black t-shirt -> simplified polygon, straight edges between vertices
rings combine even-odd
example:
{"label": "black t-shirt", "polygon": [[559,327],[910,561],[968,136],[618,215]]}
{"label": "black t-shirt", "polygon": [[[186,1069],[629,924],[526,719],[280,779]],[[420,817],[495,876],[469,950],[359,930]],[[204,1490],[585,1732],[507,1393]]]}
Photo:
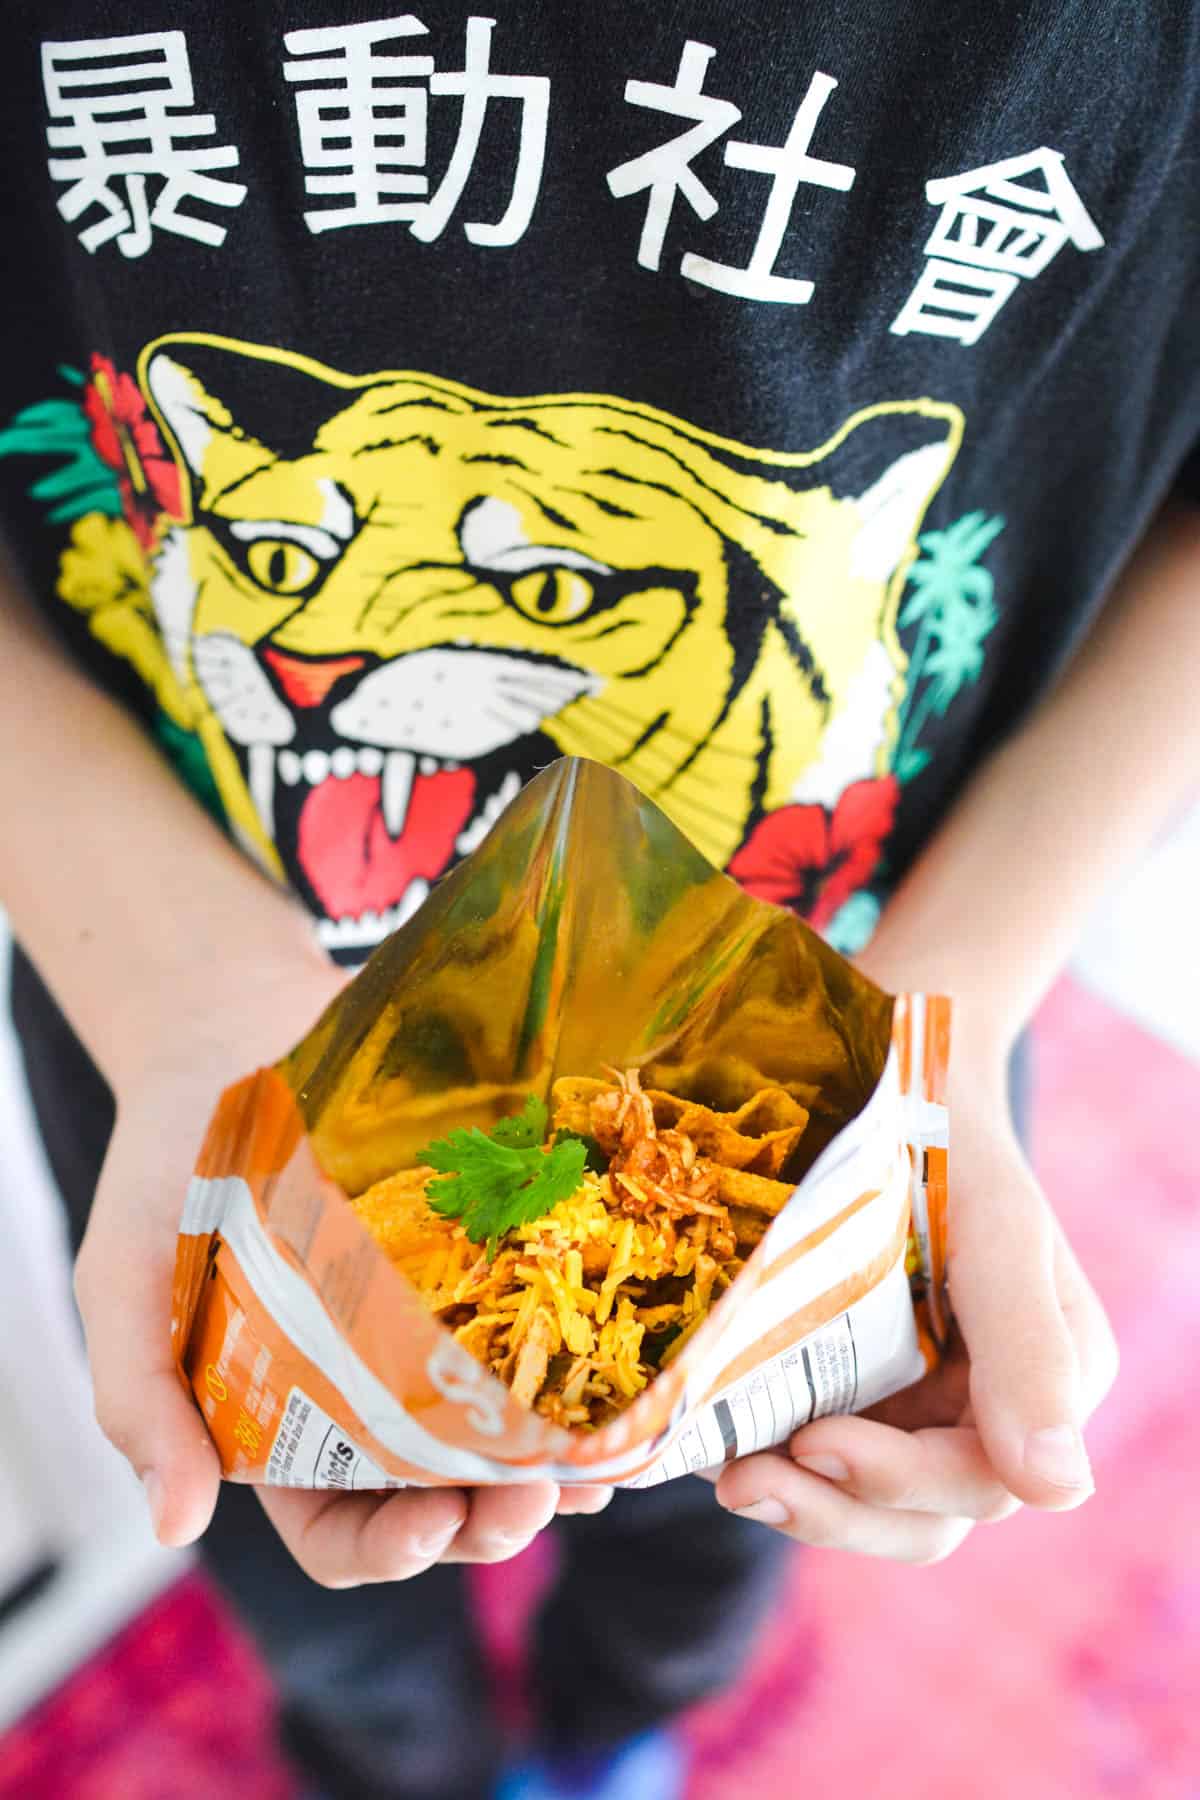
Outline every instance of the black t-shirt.
{"label": "black t-shirt", "polygon": [[1200,430],[1200,12],[1188,2],[916,5],[495,4],[486,16],[437,0],[409,15],[340,0],[21,0],[5,8],[0,93],[5,199],[0,476],[4,531],[49,619],[97,677],[135,707],[181,774],[261,864],[295,885],[333,953],[356,960],[483,834],[525,778],[563,751],[610,761],[657,799],[714,860],[853,948],[979,758],[1046,688],[1152,514],[1186,474]]}

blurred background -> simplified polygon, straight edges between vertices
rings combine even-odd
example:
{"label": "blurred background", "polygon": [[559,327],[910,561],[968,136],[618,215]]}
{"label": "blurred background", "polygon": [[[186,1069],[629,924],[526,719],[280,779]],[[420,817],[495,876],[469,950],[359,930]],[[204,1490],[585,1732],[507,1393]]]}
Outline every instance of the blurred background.
{"label": "blurred background", "polygon": [[[1200,1783],[1200,1434],[1196,1395],[1200,1366],[1200,806],[1109,900],[1035,1024],[1034,1161],[1119,1332],[1122,1378],[1089,1433],[1099,1493],[1079,1514],[1027,1516],[977,1531],[955,1558],[931,1570],[900,1569],[825,1552],[796,1556],[787,1604],[743,1683],[686,1720],[697,1763],[688,1800],[788,1800],[796,1793],[913,1800],[960,1792],[976,1800],[1199,1800]],[[0,1023],[0,1800],[288,1800],[299,1791],[272,1745],[270,1684],[245,1637],[190,1558],[154,1545],[135,1482],[95,1429],[55,1193],[32,1128],[14,1043]],[[521,1625],[548,1570],[538,1545],[514,1563],[476,1572],[475,1591],[501,1706],[516,1721],[522,1706]]]}

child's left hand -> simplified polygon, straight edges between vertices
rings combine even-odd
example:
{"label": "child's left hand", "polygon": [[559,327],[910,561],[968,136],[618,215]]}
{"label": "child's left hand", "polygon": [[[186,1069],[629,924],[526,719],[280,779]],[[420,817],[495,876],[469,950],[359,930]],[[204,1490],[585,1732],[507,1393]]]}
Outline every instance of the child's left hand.
{"label": "child's left hand", "polygon": [[1081,1429],[1116,1379],[1118,1356],[1111,1327],[1016,1141],[1009,1121],[1002,1062],[995,1058],[995,1073],[984,1081],[960,1071],[949,1094],[952,1138],[948,1288],[960,1338],[945,1363],[922,1381],[864,1417],[826,1417],[796,1432],[787,1447],[734,1462],[717,1480],[717,1498],[729,1509],[772,1526],[800,1542],[924,1564],[942,1560],[966,1538],[975,1523],[1003,1519],[1024,1503],[1050,1511],[1077,1507],[1094,1489]]}

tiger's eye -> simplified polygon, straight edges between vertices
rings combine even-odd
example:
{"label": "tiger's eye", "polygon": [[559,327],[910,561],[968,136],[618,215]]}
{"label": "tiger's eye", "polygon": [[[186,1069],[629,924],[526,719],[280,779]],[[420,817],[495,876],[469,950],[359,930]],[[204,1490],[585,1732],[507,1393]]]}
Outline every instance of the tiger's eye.
{"label": "tiger's eye", "polygon": [[276,593],[291,594],[301,592],[311,584],[320,569],[317,560],[312,554],[296,543],[285,540],[259,539],[249,546],[247,559],[250,571],[258,584]]}
{"label": "tiger's eye", "polygon": [[563,625],[577,619],[589,610],[594,601],[594,590],[590,581],[577,571],[563,568],[551,568],[531,571],[514,581],[510,590],[511,603],[528,619],[551,625]]}

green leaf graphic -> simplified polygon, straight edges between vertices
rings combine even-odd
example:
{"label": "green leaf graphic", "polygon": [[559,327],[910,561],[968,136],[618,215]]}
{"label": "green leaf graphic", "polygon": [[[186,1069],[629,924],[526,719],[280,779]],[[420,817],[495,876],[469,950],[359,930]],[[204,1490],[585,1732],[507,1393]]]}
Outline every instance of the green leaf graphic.
{"label": "green leaf graphic", "polygon": [[900,716],[900,729],[892,766],[899,781],[908,782],[927,765],[931,754],[916,745],[929,716],[943,717],[962,688],[978,680],[985,663],[984,641],[998,622],[992,573],[978,561],[1004,527],[1005,519],[974,510],[944,529],[925,532],[918,540],[922,554],[909,571],[909,587],[897,621],[901,628],[919,628],[909,661],[907,692]]}
{"label": "green leaf graphic", "polygon": [[[123,508],[116,473],[101,460],[92,443],[89,423],[78,398],[52,398],[26,406],[0,433],[0,456],[25,455],[62,459],[59,467],[38,477],[29,487],[31,497],[49,506],[48,522],[69,523],[92,511],[119,518]],[[81,372],[62,366],[58,373],[73,385],[81,388],[84,379]]]}

